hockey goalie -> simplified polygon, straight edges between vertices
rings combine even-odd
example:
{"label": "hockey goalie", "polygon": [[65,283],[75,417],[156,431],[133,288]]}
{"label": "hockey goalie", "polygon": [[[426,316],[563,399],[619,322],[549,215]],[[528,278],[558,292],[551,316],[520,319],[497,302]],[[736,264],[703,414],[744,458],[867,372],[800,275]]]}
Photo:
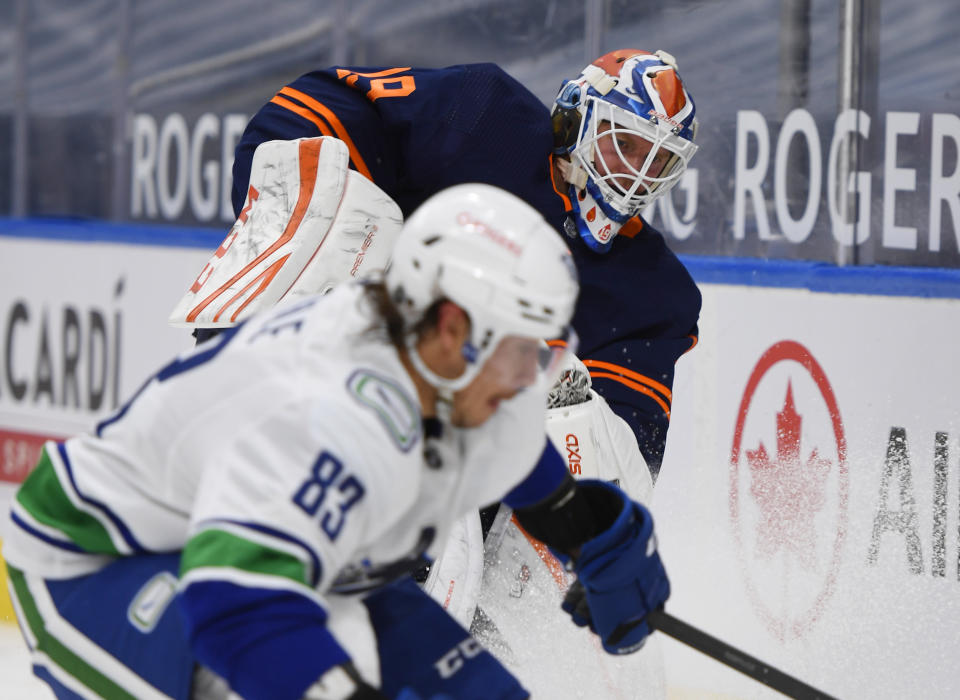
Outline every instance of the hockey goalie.
{"label": "hockey goalie", "polygon": [[[280,300],[329,290],[346,279],[380,275],[389,263],[390,250],[403,222],[399,208],[379,187],[349,167],[347,146],[332,136],[263,143],[255,152],[246,202],[234,226],[169,316],[170,324],[194,328],[200,339],[233,325]],[[567,596],[567,607],[575,606],[576,586],[570,589],[572,578],[546,548],[527,537],[506,506],[491,504],[485,528],[478,512],[461,520],[427,573],[422,586],[515,673],[534,698],[583,698],[593,700],[625,700],[635,698],[662,698],[666,695],[663,663],[657,635],[652,635],[638,652],[620,657],[606,653],[595,636],[571,624],[558,605]],[[574,476],[615,481],[631,498],[648,504],[653,481],[630,428],[591,387],[588,370],[578,359],[571,357],[545,408],[547,432]],[[509,445],[502,454],[490,458],[509,459]]]}

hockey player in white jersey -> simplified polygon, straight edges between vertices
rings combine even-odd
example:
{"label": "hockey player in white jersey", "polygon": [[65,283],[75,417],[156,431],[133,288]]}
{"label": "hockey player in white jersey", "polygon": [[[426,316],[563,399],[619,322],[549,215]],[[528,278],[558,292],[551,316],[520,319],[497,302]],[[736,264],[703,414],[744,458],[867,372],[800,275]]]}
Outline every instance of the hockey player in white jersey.
{"label": "hockey player in white jersey", "polygon": [[128,403],[89,434],[46,445],[40,462],[17,493],[4,546],[17,613],[38,675],[61,697],[226,697],[226,688],[243,699],[526,698],[528,694],[511,674],[414,583],[407,573],[435,552],[455,519],[499,499],[509,505],[528,534],[550,547],[578,578],[587,604],[570,608],[575,620],[592,628],[607,651],[617,654],[636,650],[650,633],[644,616],[665,601],[670,589],[654,544],[650,513],[603,481],[573,481],[561,457],[543,435],[543,406],[561,351],[545,352],[539,339],[564,336],[578,289],[567,249],[535,211],[503,190],[464,184],[430,198],[403,227],[384,283],[344,284],[325,297],[310,296],[280,304],[178,357],[145,382]]}
{"label": "hockey player in white jersey", "polygon": [[[348,148],[332,136],[263,143],[254,154],[249,195],[241,216],[170,316],[171,323],[194,327],[202,338],[278,301],[328,290],[365,271],[384,269],[400,222],[400,212],[387,195],[349,167]],[[538,698],[573,692],[593,700],[655,699],[666,697],[665,678],[658,637],[649,641],[641,652],[625,660],[605,654],[590,634],[571,628],[554,604],[571,582],[550,552],[525,537],[508,508],[502,508],[494,529],[484,535],[479,515],[474,512],[457,521],[422,586],[463,626],[471,628]],[[570,353],[563,377],[549,392],[546,431],[576,478],[604,479],[620,486],[632,499],[648,503],[653,481],[630,428],[591,387],[589,371]]]}

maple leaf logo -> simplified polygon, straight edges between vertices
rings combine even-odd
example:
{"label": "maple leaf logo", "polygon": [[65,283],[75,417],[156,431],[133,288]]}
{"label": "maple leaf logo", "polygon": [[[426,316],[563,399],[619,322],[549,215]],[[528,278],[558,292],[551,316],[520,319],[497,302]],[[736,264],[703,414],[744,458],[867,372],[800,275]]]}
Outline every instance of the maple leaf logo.
{"label": "maple leaf logo", "polygon": [[746,450],[751,476],[750,491],[760,511],[760,518],[757,527],[756,555],[762,559],[768,559],[781,550],[796,557],[804,568],[813,568],[816,563],[816,540],[815,515],[824,508],[826,480],[832,466],[831,461],[820,456],[816,447],[811,451],[804,463],[801,456],[801,435],[802,417],[796,411],[791,385],[789,381],[782,410],[776,415],[777,435],[776,459],[772,460],[762,441],[756,450]]}

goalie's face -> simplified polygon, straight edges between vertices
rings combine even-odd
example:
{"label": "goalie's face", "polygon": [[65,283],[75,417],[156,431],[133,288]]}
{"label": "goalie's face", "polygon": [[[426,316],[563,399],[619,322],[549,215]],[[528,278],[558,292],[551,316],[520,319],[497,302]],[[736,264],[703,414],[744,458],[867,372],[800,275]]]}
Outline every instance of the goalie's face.
{"label": "goalie's face", "polygon": [[639,178],[642,187],[648,188],[653,184],[653,180],[661,175],[672,154],[664,148],[657,148],[653,154],[654,144],[639,134],[631,130],[618,128],[608,120],[599,123],[594,164],[598,172],[622,192],[628,192],[635,188],[635,183]]}

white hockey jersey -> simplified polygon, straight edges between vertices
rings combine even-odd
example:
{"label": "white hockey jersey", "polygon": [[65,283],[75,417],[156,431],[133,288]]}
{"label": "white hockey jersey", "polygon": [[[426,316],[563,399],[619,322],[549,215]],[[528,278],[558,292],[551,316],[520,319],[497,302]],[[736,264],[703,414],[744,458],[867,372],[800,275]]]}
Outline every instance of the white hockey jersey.
{"label": "white hockey jersey", "polygon": [[394,348],[370,328],[374,318],[359,285],[344,285],[328,295],[283,304],[179,356],[149,380],[131,400],[90,434],[46,446],[44,459],[18,493],[3,554],[20,570],[55,579],[94,571],[117,556],[180,550],[193,537],[195,555],[183,564],[189,575],[204,576],[204,557],[243,547],[253,553],[236,559],[251,563],[218,569],[216,576],[269,576],[310,595],[361,590],[392,570],[389,566],[440,548],[451,525],[459,516],[496,501],[529,474],[544,446],[544,395],[528,389],[502,404],[489,422],[475,429],[444,427],[441,437],[425,439],[416,391]]}

